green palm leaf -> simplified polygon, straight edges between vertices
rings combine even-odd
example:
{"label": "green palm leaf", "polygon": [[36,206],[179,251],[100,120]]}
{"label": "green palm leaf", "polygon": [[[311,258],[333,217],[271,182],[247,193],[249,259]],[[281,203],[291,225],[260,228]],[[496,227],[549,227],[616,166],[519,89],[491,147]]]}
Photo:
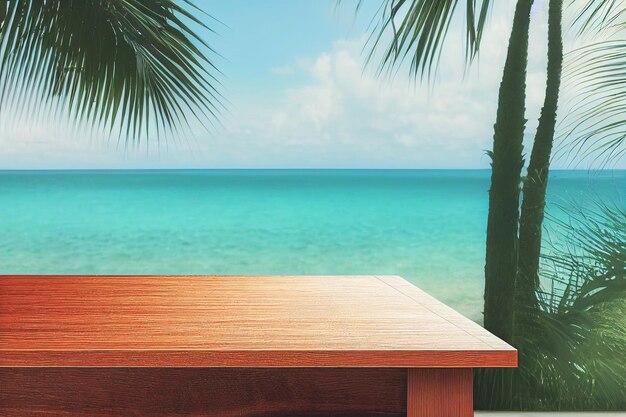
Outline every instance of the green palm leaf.
{"label": "green palm leaf", "polygon": [[538,327],[543,330],[536,337],[535,344],[542,349],[542,356],[535,358],[535,372],[541,372],[544,376],[541,387],[548,399],[560,397],[567,408],[621,410],[626,404],[626,356],[622,347],[626,341],[626,215],[622,202],[608,203],[598,201],[593,208],[582,208],[575,205],[559,207],[568,216],[564,221],[552,217],[552,230],[560,238],[549,244],[549,252],[544,257],[542,272],[544,283],[551,284],[539,294],[543,311],[538,317]]}
{"label": "green palm leaf", "polygon": [[622,0],[585,0],[572,2],[574,17],[571,26],[583,42],[582,46],[567,54],[565,61],[563,91],[576,93],[565,103],[565,113],[558,129],[562,144],[560,150],[571,160],[588,157],[594,161],[604,165],[620,158],[626,153],[626,58],[626,6]]}
{"label": "green palm leaf", "polygon": [[85,121],[97,127],[108,127],[109,133],[116,132],[136,142],[151,135],[148,129],[155,128],[157,137],[189,125],[192,118],[205,125],[220,113],[222,97],[219,92],[218,71],[207,55],[215,52],[192,30],[192,26],[209,29],[206,23],[194,16],[200,11],[188,0],[48,0],[44,1],[11,0],[0,3],[0,109],[4,113],[19,114],[43,111],[53,114],[66,110],[73,121]]}
{"label": "green palm leaf", "polygon": [[[519,351],[519,368],[515,370],[478,370],[475,388],[475,405],[480,408],[497,409],[552,410],[623,410],[626,405],[626,355],[623,348],[626,341],[626,212],[622,201],[607,203],[597,201],[592,208],[579,206],[575,203],[554,207],[562,213],[558,216],[550,216],[550,231],[553,239],[547,241],[548,251],[542,257],[541,279],[542,284],[537,293],[539,309],[520,309],[517,313],[526,315],[524,322],[534,326],[524,333],[526,349]],[[511,393],[501,392],[502,380],[510,371],[519,382],[518,389]]]}
{"label": "green palm leaf", "polygon": [[[459,8],[459,0],[386,0],[381,8],[369,40],[370,47],[369,62],[382,51],[382,57],[379,72],[396,68],[410,58],[410,74],[417,77],[431,76],[435,71],[447,37],[449,26]],[[475,57],[479,50],[488,12],[493,0],[481,0],[479,6],[477,0],[465,0],[466,42],[466,58],[469,62]]]}
{"label": "green palm leaf", "polygon": [[567,58],[566,74],[564,86],[565,90],[577,92],[567,106],[567,112],[559,127],[562,139],[567,146],[565,150],[572,160],[582,155],[590,156],[604,164],[622,157],[626,151],[626,40],[607,40],[585,46],[571,53]]}
{"label": "green palm leaf", "polygon": [[626,26],[626,22],[624,18],[626,14],[626,8],[624,8],[622,0],[591,0],[579,1],[573,0],[570,5],[574,7],[574,18],[572,22],[572,26],[577,29],[579,35],[591,32],[596,33],[602,32],[608,29],[620,30]]}

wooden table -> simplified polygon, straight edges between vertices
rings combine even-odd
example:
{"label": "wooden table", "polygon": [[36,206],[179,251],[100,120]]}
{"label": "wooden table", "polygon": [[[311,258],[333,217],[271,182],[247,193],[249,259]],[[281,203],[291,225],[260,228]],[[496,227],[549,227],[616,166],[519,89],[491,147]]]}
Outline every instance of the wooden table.
{"label": "wooden table", "polygon": [[299,416],[456,417],[472,415],[472,367],[516,367],[517,351],[479,326],[401,278],[391,276],[0,276],[0,415],[4,417],[44,416],[49,417],[165,417],[173,416],[216,417]]}

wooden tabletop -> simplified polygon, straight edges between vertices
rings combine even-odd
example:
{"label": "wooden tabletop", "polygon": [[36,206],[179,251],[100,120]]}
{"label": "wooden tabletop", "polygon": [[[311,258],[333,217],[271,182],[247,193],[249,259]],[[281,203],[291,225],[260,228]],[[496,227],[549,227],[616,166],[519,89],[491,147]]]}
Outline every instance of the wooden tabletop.
{"label": "wooden tabletop", "polygon": [[517,363],[517,351],[482,328],[398,276],[0,276],[0,367],[50,366],[127,367],[447,367],[514,367]]}

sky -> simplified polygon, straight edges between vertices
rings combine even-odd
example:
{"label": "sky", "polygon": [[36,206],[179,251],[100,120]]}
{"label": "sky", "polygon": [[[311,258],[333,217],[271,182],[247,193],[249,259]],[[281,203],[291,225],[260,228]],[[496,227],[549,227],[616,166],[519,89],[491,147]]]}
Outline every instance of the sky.
{"label": "sky", "polygon": [[[227,109],[216,127],[208,131],[195,126],[187,137],[165,142],[148,141],[147,146],[131,149],[102,137],[85,133],[66,123],[26,117],[17,124],[1,123],[0,128],[0,169],[165,168],[488,168],[490,162],[484,151],[491,148],[498,90],[511,22],[514,2],[509,0],[498,1],[492,11],[478,60],[467,71],[464,62],[463,26],[459,21],[452,25],[436,78],[431,83],[415,81],[403,67],[392,77],[378,77],[374,66],[365,66],[368,26],[379,2],[370,0],[355,17],[353,0],[345,0],[338,6],[336,0],[198,0],[197,5],[220,21],[210,23],[217,33],[202,31],[201,36],[221,55],[212,57],[222,74],[220,79]],[[528,74],[526,148],[528,152],[542,101],[545,84],[545,41],[547,13],[546,0],[535,1],[531,31]],[[587,168],[564,157],[556,157],[552,165],[557,168]],[[616,161],[616,168],[626,168],[626,161]]]}

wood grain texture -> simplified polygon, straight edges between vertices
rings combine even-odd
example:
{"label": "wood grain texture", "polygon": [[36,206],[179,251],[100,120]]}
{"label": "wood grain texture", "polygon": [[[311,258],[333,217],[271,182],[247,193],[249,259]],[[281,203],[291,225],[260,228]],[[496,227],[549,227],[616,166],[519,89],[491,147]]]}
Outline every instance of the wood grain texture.
{"label": "wood grain texture", "polygon": [[407,417],[470,417],[474,415],[473,410],[472,369],[408,369],[407,398]]}
{"label": "wood grain texture", "polygon": [[482,328],[398,277],[353,276],[299,277],[272,276],[0,276],[0,367],[30,366],[211,367],[497,367],[517,366],[517,351]]}
{"label": "wood grain texture", "polygon": [[314,416],[337,417],[402,417],[406,415],[406,396],[407,372],[403,369],[313,369],[187,368],[2,368],[0,372],[0,415],[4,417],[162,417],[176,416],[213,417],[281,417]]}

